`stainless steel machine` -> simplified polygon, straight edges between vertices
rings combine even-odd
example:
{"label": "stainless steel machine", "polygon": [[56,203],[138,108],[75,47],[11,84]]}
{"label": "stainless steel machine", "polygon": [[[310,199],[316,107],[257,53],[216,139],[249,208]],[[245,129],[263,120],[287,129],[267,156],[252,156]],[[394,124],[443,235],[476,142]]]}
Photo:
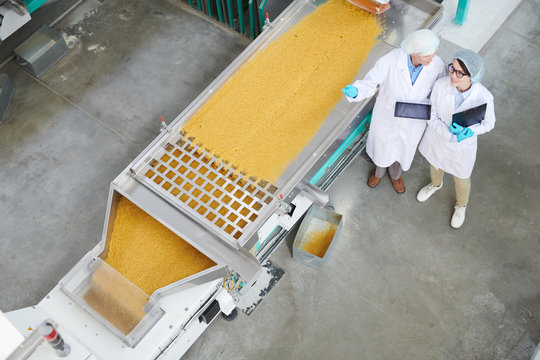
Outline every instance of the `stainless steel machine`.
{"label": "stainless steel machine", "polygon": [[31,14],[45,3],[48,0],[0,0],[0,41],[3,41],[26,23],[31,20]]}
{"label": "stainless steel machine", "polygon": [[[373,98],[352,105],[344,99],[337,104],[315,136],[274,184],[240,174],[183,135],[182,128],[201,107],[251,58],[317,7],[322,1],[296,0],[205,90],[168,126],[164,126],[160,134],[111,184],[102,240],[68,272],[55,288],[36,306],[7,313],[7,317],[26,338],[9,358],[55,359],[55,351],[41,340],[33,329],[44,320],[54,324],[71,350],[67,358],[78,359],[179,359],[219,313],[230,314],[236,306],[231,295],[242,297],[263,269],[262,265],[291,228],[305,213],[313,203],[323,205],[329,201],[325,191],[346,166],[363,149]],[[118,204],[121,198],[126,198],[212,260],[216,264],[205,270],[156,290],[153,294],[145,294],[104,261],[107,255]],[[394,1],[384,16],[387,28],[383,41],[374,48],[358,77],[363,76],[378,57],[397,47],[408,32],[425,27],[432,27],[442,15],[442,6],[430,0]],[[137,319],[131,326],[110,320],[84,299],[98,275],[109,288],[122,289],[113,301],[126,314],[126,319]],[[182,198],[173,190],[181,186],[186,190]]]}

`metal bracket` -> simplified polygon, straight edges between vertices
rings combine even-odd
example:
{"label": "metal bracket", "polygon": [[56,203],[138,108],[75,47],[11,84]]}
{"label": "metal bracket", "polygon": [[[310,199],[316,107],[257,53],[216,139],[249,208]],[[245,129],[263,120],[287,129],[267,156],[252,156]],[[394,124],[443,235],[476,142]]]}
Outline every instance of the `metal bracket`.
{"label": "metal bracket", "polygon": [[326,192],[320,189],[314,185],[303,180],[296,186],[300,190],[300,194],[319,206],[323,207],[329,203],[329,194]]}

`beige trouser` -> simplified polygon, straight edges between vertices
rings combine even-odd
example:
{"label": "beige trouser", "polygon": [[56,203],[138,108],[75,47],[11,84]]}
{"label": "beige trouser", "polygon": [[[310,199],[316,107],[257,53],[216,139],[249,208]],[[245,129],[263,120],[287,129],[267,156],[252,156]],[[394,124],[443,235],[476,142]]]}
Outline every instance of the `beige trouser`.
{"label": "beige trouser", "polygon": [[[455,189],[456,195],[456,205],[462,207],[467,206],[469,199],[471,185],[471,181],[470,177],[465,179],[459,178],[454,176]],[[437,169],[430,164],[430,171],[431,181],[434,186],[438,186],[442,183],[444,172],[442,169]]]}

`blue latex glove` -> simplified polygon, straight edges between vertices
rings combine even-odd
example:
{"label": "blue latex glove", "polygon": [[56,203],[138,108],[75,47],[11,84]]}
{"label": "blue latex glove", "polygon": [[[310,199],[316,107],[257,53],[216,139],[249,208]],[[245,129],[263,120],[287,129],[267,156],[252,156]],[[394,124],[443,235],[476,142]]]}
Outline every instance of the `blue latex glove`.
{"label": "blue latex glove", "polygon": [[457,134],[456,135],[462,132],[464,128],[460,125],[456,123],[451,123],[449,127],[449,131],[453,134]]}
{"label": "blue latex glove", "polygon": [[457,141],[459,142],[466,139],[471,137],[474,135],[474,131],[468,128],[464,128],[458,135],[457,133]]}
{"label": "blue latex glove", "polygon": [[348,85],[340,91],[344,92],[342,93],[348,97],[355,98],[358,94],[358,89],[355,87],[351,85]]}

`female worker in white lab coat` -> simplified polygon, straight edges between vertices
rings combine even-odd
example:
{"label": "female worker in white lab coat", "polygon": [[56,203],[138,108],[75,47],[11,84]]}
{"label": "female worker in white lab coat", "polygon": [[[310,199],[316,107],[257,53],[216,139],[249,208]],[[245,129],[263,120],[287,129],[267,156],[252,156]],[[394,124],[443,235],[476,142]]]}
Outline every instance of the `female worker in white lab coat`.
{"label": "female worker in white lab coat", "polygon": [[433,86],[436,80],[445,74],[444,65],[441,59],[434,54],[439,44],[438,36],[430,30],[424,29],[409,34],[401,44],[401,49],[395,49],[379,59],[363,80],[357,80],[352,85],[348,85],[342,90],[349,102],[358,102],[374,95],[379,84],[379,93],[373,111],[366,148],[368,154],[376,165],[376,169],[371,175],[368,181],[368,186],[373,187],[377,186],[384,175],[387,168],[394,188],[400,194],[406,190],[401,174],[403,170],[409,170],[419,142],[426,128],[426,120],[413,119],[394,116],[396,102],[419,103],[425,104],[429,102],[429,97]]}
{"label": "female worker in white lab coat", "polygon": [[[455,209],[451,221],[451,226],[455,228],[461,227],[465,219],[465,212],[470,193],[471,177],[476,157],[478,136],[492,130],[495,124],[495,118],[493,96],[480,82],[484,73],[484,67],[482,58],[472,50],[459,50],[455,55],[452,63],[448,65],[450,76],[441,79],[436,82],[432,92],[431,100],[432,104],[432,115],[418,149],[430,164],[431,183],[425,186],[418,192],[417,199],[421,202],[425,201],[443,186],[443,176],[446,171],[454,176],[456,199]],[[487,104],[482,122],[467,127],[463,127],[453,122],[453,114]]]}

